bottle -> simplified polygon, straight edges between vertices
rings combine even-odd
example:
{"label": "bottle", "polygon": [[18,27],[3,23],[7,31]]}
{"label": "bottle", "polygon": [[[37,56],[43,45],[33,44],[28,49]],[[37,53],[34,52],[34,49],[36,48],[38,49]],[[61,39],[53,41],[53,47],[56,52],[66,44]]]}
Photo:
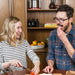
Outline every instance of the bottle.
{"label": "bottle", "polygon": [[31,7],[31,0],[26,0],[29,2],[28,6],[30,10]]}
{"label": "bottle", "polygon": [[31,27],[35,27],[35,19],[32,19],[31,23]]}
{"label": "bottle", "polygon": [[54,0],[51,0],[51,2],[49,6],[50,9],[55,9],[55,4]]}
{"label": "bottle", "polygon": [[27,23],[28,27],[31,27],[31,22],[29,18]]}
{"label": "bottle", "polygon": [[36,27],[39,27],[39,22],[37,18],[36,21]]}

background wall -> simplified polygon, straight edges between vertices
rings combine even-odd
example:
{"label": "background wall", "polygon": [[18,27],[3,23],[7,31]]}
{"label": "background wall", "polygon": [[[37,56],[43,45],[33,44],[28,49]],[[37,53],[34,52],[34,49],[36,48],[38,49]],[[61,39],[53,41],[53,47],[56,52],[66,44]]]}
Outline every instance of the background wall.
{"label": "background wall", "polygon": [[66,0],[66,4],[67,4],[74,8],[74,15],[73,22],[75,25],[75,0]]}

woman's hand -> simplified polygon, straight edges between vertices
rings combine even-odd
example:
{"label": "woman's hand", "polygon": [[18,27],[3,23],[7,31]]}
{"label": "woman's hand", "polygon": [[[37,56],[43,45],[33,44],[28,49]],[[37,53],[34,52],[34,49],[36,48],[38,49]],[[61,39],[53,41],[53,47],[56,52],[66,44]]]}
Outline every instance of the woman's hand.
{"label": "woman's hand", "polygon": [[10,61],[10,65],[17,67],[19,67],[23,65],[17,60],[10,60],[9,63]]}
{"label": "woman's hand", "polygon": [[19,67],[23,65],[17,60],[11,60],[2,64],[3,68],[7,68],[11,65],[17,67]]}
{"label": "woman's hand", "polygon": [[32,72],[36,73],[34,74],[37,75],[39,73],[40,69],[40,63],[38,62],[37,61],[34,67],[33,66]]}

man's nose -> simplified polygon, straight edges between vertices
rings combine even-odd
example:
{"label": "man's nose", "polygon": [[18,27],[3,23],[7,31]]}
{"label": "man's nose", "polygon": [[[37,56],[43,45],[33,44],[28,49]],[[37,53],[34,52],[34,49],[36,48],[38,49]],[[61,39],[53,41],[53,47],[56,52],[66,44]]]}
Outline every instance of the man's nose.
{"label": "man's nose", "polygon": [[60,21],[58,19],[57,24],[60,24]]}

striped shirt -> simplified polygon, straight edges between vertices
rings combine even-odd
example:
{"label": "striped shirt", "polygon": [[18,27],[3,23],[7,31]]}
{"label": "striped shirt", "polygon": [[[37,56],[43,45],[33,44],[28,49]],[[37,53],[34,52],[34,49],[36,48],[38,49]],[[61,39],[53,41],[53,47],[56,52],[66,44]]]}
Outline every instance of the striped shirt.
{"label": "striped shirt", "polygon": [[[48,51],[46,60],[53,60],[57,68],[57,69],[68,70],[74,70],[75,72],[75,51],[72,58],[70,57],[64,45],[57,35],[57,30],[58,29],[54,30],[50,33],[48,45]],[[70,32],[68,32],[70,33],[66,35],[69,41],[72,45],[75,50],[75,26],[73,25],[72,24],[72,28]]]}
{"label": "striped shirt", "polygon": [[[5,62],[8,62],[10,60],[16,59],[19,60],[23,66],[27,68],[27,61],[26,61],[26,52],[29,57],[32,61],[35,64],[36,61],[39,61],[39,59],[38,57],[31,48],[29,44],[25,39],[21,44],[17,44],[17,46],[16,47],[12,47],[12,46],[8,45],[8,43],[5,41],[0,42],[0,69],[3,69],[2,64],[3,63],[3,59],[4,59]],[[3,58],[4,57],[4,58]]]}

